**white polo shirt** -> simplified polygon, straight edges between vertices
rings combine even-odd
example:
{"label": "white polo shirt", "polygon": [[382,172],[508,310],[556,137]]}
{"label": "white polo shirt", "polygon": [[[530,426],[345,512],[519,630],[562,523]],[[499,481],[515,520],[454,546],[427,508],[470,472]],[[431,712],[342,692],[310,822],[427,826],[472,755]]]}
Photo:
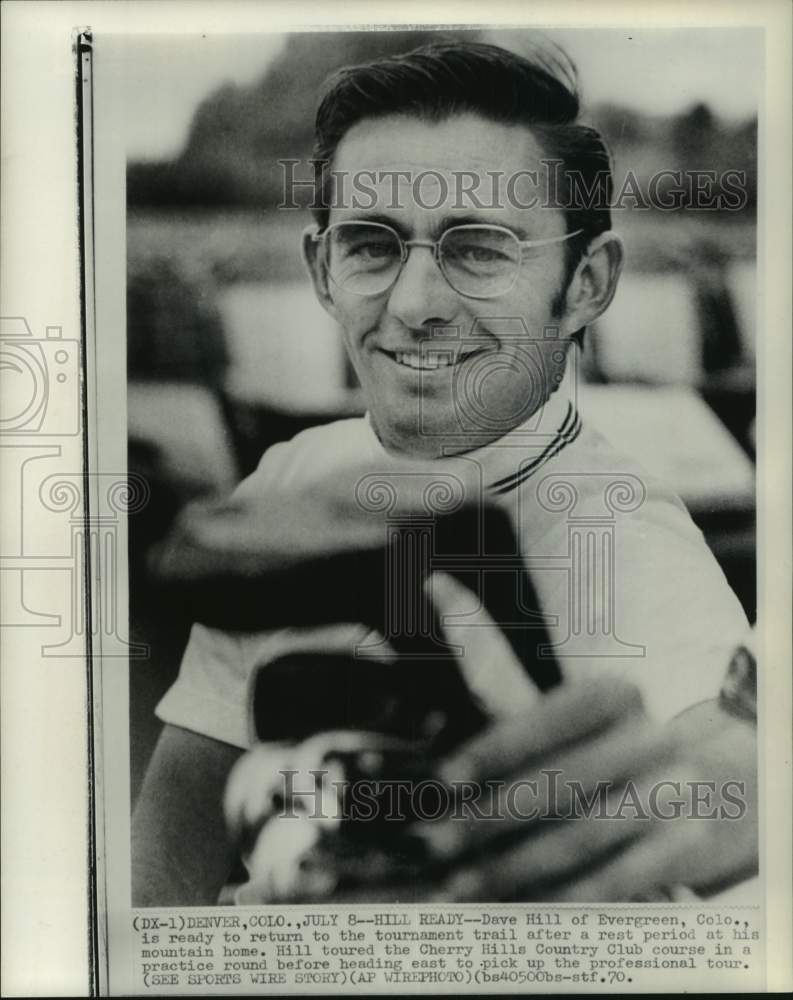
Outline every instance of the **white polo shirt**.
{"label": "white polo shirt", "polygon": [[[632,460],[617,453],[594,429],[584,426],[570,397],[560,389],[528,421],[486,446],[437,464],[465,461],[475,470],[484,491],[509,513],[545,619],[565,684],[587,675],[624,677],[639,686],[649,715],[665,722],[691,704],[717,696],[731,655],[748,631],[746,616],[709,549],[680,500]],[[253,687],[259,671],[286,652],[351,652],[367,636],[364,626],[353,624],[252,633],[227,633],[195,624],[177,678],[156,709],[159,719],[245,749],[255,742]],[[283,487],[307,489],[347,463],[353,468],[383,459],[385,452],[366,418],[352,418],[308,430],[268,450],[256,471],[238,487],[238,496]]]}

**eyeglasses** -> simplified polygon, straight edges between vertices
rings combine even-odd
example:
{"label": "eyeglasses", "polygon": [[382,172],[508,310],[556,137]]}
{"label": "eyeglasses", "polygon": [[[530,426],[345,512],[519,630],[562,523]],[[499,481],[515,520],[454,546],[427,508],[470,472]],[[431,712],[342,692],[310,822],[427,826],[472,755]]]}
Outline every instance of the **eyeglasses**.
{"label": "eyeglasses", "polygon": [[359,221],[346,221],[333,224],[312,238],[322,245],[327,271],[334,284],[345,291],[362,296],[378,296],[389,290],[396,282],[413,246],[431,249],[435,261],[452,290],[464,296],[477,299],[495,298],[508,293],[517,280],[524,252],[565,242],[584,231],[580,229],[560,237],[522,241],[508,228],[492,225],[466,224],[447,229],[437,241],[403,240],[395,230],[385,224]]}

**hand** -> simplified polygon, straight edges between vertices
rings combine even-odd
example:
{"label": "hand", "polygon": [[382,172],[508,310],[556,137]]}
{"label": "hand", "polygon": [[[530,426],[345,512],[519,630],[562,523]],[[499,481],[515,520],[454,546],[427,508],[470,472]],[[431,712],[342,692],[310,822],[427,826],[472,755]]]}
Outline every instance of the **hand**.
{"label": "hand", "polygon": [[[411,857],[406,842],[396,851],[378,843],[346,836],[342,787],[349,778],[343,760],[347,756],[357,759],[358,767],[375,775],[381,766],[383,754],[415,755],[415,745],[380,734],[344,730],[321,732],[298,743],[258,743],[243,755],[231,771],[224,795],[224,812],[230,840],[240,848],[250,879],[236,890],[236,901],[243,904],[312,901],[331,898],[339,885],[366,890],[368,886],[400,882],[403,888],[421,875],[421,857]],[[421,851],[424,845],[419,841],[414,845]]]}
{"label": "hand", "polygon": [[[345,465],[320,474],[309,484],[261,487],[256,473],[225,500],[197,500],[183,508],[171,532],[152,559],[153,571],[166,579],[191,581],[199,577],[229,575],[236,579],[250,579],[264,568],[291,566],[307,559],[378,548],[388,543],[388,531],[395,517],[427,513],[427,485],[437,480],[438,464],[382,455],[375,463]],[[469,461],[445,459],[442,474],[454,477],[467,504],[477,505],[483,501],[478,475]]]}
{"label": "hand", "polygon": [[725,713],[714,700],[693,707],[662,728],[646,717],[638,690],[630,684],[606,678],[583,682],[570,679],[547,696],[536,693],[501,632],[482,608],[460,626],[447,619],[471,603],[471,595],[449,576],[433,577],[432,594],[449,642],[465,647],[458,664],[493,720],[488,727],[442,763],[439,775],[457,791],[460,816],[419,824],[434,857],[449,865],[449,874],[430,896],[445,901],[528,899],[579,901],[608,901],[663,898],[677,885],[711,889],[757,871],[756,736],[754,724]]}

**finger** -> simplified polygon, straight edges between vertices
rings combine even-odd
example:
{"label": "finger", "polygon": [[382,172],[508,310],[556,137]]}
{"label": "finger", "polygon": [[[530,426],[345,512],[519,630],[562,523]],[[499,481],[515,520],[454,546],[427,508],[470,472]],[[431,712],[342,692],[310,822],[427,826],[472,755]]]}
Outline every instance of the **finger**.
{"label": "finger", "polygon": [[[495,785],[483,786],[480,800],[471,802],[462,819],[455,814],[441,821],[421,825],[417,832],[435,859],[442,862],[483,850],[500,839],[528,834],[543,821],[563,819],[578,827],[588,814],[608,818],[609,797],[629,779],[635,787],[644,787],[643,775],[652,772],[659,762],[674,755],[675,741],[663,731],[648,734],[644,720],[630,717],[624,723],[592,739],[542,760],[533,769],[514,774]],[[458,813],[462,813],[466,803],[458,803]]]}
{"label": "finger", "polygon": [[328,866],[316,863],[320,833],[318,825],[309,818],[304,816],[292,820],[272,819],[260,830],[250,851],[244,859],[250,875],[250,881],[238,891],[238,900],[275,902],[298,901],[309,892],[316,898],[322,898],[332,892],[336,884],[336,875]]}
{"label": "finger", "polygon": [[[669,899],[683,899],[688,891],[685,887],[711,886],[744,874],[751,868],[752,848],[730,822],[726,823],[713,810],[702,811],[702,803],[687,780],[671,782],[669,769],[654,770],[641,782],[637,797],[647,808],[650,818],[645,845],[637,845],[547,897],[555,900],[602,901]],[[690,769],[679,761],[675,773],[690,773]]]}
{"label": "finger", "polygon": [[414,882],[421,882],[426,876],[426,866],[424,861],[413,853],[415,846],[406,840],[402,843],[397,839],[388,851],[367,847],[354,840],[345,842],[343,836],[332,843],[326,842],[322,850],[317,854],[316,866],[322,870],[332,872],[340,885],[366,885]]}
{"label": "finger", "polygon": [[330,872],[313,869],[307,873],[301,872],[291,881],[286,881],[282,872],[271,871],[251,879],[239,887],[235,894],[235,900],[238,905],[261,905],[277,903],[285,904],[329,900],[337,886],[335,875]]}
{"label": "finger", "polygon": [[536,835],[525,839],[513,847],[491,854],[457,872],[444,886],[449,901],[459,902],[524,900],[542,898],[542,886],[569,879],[573,871],[587,871],[619,847],[649,834],[650,826],[617,818],[620,792],[615,788],[606,797],[606,816],[550,823],[540,828]]}
{"label": "finger", "polygon": [[589,872],[543,894],[543,902],[625,902],[640,898],[655,898],[662,894],[669,894],[669,887],[686,885],[692,873],[691,852],[699,854],[703,847],[703,831],[701,826],[691,821],[680,820],[666,825],[652,824],[647,836],[629,845],[615,857]]}
{"label": "finger", "polygon": [[482,605],[461,617],[461,609],[471,606],[476,597],[473,593],[447,573],[435,573],[430,577],[425,586],[439,617],[444,635],[450,644],[462,648],[462,654],[457,656],[457,661],[467,685],[486,715],[494,719],[506,718],[524,713],[538,702],[539,691],[515,655],[506,636]]}
{"label": "finger", "polygon": [[293,744],[269,742],[257,744],[242,756],[233,767],[226,784],[223,806],[228,830],[233,840],[238,840],[248,830],[259,826],[275,812],[277,795],[283,788],[281,769],[288,767],[295,750]]}
{"label": "finger", "polygon": [[605,731],[621,719],[643,715],[641,695],[635,686],[623,681],[610,679],[573,681],[544,695],[542,702],[519,718],[511,718],[491,726],[444,760],[439,767],[439,776],[447,782],[483,781],[515,772],[525,763],[541,757],[550,752],[585,739],[600,731]]}

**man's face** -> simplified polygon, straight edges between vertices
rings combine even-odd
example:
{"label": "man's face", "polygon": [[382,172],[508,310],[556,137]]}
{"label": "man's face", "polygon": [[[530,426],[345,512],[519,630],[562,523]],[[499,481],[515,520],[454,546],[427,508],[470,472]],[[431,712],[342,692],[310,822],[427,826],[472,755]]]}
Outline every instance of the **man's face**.
{"label": "man's face", "polygon": [[[500,437],[535,413],[561,379],[570,335],[558,310],[564,275],[564,243],[524,251],[515,286],[493,299],[470,298],[449,286],[428,248],[413,247],[394,285],[381,294],[364,298],[327,278],[325,304],[343,328],[346,346],[367,398],[373,426],[388,451],[430,456],[466,451]],[[522,241],[564,236],[566,223],[561,209],[542,207],[545,191],[544,152],[526,127],[495,123],[468,113],[436,123],[402,115],[363,121],[348,132],[339,145],[333,166],[339,177],[366,170],[366,186],[376,191],[352,204],[350,181],[332,206],[329,224],[348,220],[387,222],[406,240],[436,241],[454,224],[490,224],[508,228]],[[494,199],[492,171],[505,178],[522,174],[509,199],[503,180]],[[482,207],[470,195],[460,194],[459,175],[465,171]],[[435,172],[425,175],[418,189],[415,179],[425,171]],[[537,186],[524,172],[536,171]],[[406,172],[409,176],[395,182],[396,172]]]}

